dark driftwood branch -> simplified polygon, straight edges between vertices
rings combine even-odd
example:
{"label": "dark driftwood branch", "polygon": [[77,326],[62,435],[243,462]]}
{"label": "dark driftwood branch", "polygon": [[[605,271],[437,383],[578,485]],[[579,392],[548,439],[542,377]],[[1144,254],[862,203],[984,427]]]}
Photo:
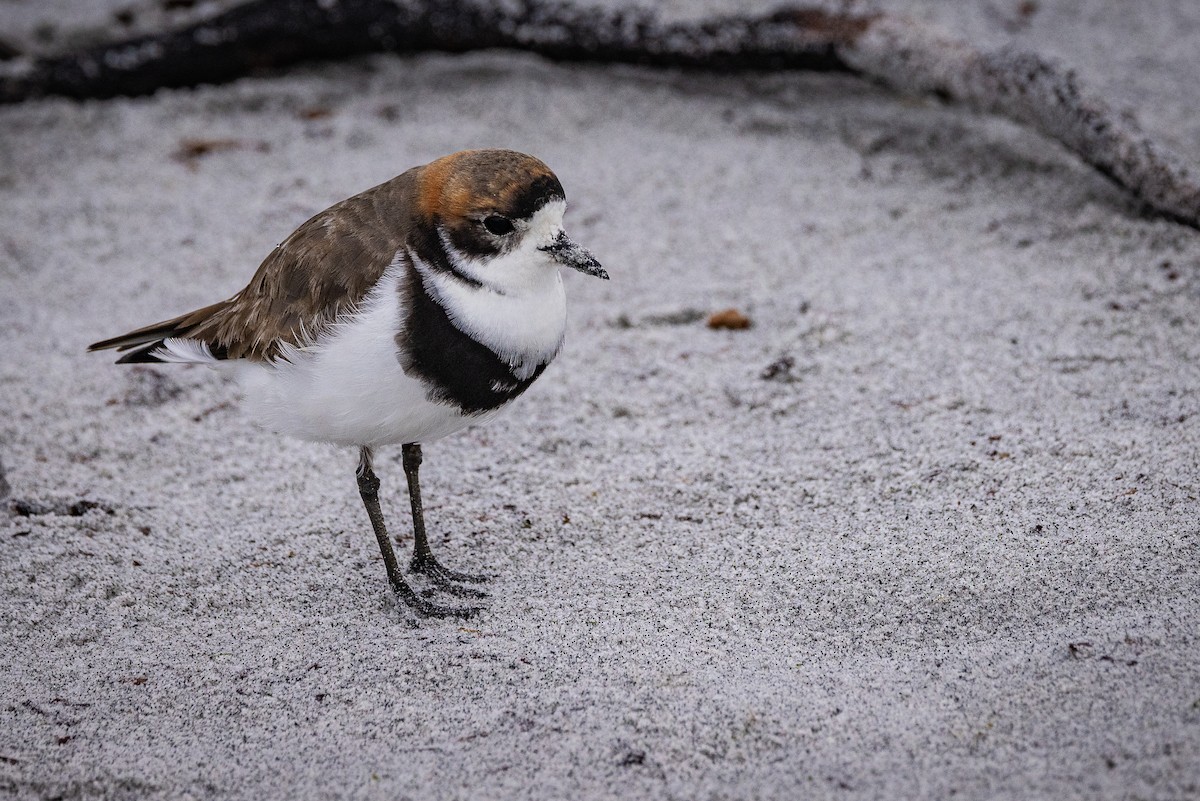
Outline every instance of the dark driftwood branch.
{"label": "dark driftwood branch", "polygon": [[1159,213],[1200,229],[1200,173],[1145,136],[1134,121],[1083,89],[1072,71],[1034,54],[1008,50],[982,52],[903,19],[880,14],[832,13],[816,9],[790,8],[759,17],[728,17],[696,23],[663,23],[651,12],[636,9],[614,12],[582,9],[548,0],[508,0],[492,3],[481,0],[254,0],[207,21],[184,29],[33,62],[0,78],[0,103],[50,95],[84,98],[145,94],[156,89],[227,81],[263,67],[277,67],[308,59],[335,58],[369,52],[464,51],[488,48],[524,49],[557,60],[631,63],[719,70],[770,69],[838,70],[858,74],[902,91],[928,94],[1007,116],[1057,140]]}
{"label": "dark driftwood branch", "polygon": [[1119,113],[1100,97],[1082,87],[1074,71],[1032,53],[1011,49],[983,52],[902,19],[878,17],[856,41],[838,51],[851,68],[899,90],[912,93],[930,93],[985,111],[1000,114],[1030,127],[1060,143],[1157,212],[1194,228],[1200,228],[1200,171],[1149,138],[1131,116]]}
{"label": "dark driftwood branch", "polygon": [[35,62],[27,73],[0,83],[0,101],[11,102],[46,94],[83,98],[146,94],[158,88],[224,82],[260,68],[282,66],[309,59],[336,58],[370,52],[467,51],[491,48],[520,49],[558,60],[628,63],[732,70],[754,68],[848,69],[834,50],[864,30],[869,18],[839,17],[816,11],[783,11],[756,19],[727,18],[696,24],[663,24],[651,11],[634,8],[613,12],[577,8],[569,4],[532,0],[252,0],[214,18],[181,30],[152,35]]}

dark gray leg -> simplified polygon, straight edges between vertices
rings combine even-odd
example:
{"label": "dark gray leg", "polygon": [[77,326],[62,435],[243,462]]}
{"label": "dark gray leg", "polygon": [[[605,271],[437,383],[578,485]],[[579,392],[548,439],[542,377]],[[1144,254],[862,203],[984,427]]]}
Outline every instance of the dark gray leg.
{"label": "dark gray leg", "polygon": [[480,583],[488,580],[488,576],[462,573],[443,567],[434,557],[429,546],[424,522],[419,481],[419,469],[422,459],[421,444],[414,443],[402,445],[403,466],[407,479],[411,504],[414,530],[414,550],[410,566],[413,571],[423,574],[445,591],[465,597],[487,597],[487,593],[480,590],[458,586],[452,582]]}
{"label": "dark gray leg", "polygon": [[455,608],[438,606],[418,596],[405,581],[400,572],[381,511],[378,494],[379,481],[372,469],[372,450],[362,446],[357,471],[358,488],[376,536],[384,560],[389,583],[398,598],[420,615],[436,617],[468,617],[477,612],[478,608]]}

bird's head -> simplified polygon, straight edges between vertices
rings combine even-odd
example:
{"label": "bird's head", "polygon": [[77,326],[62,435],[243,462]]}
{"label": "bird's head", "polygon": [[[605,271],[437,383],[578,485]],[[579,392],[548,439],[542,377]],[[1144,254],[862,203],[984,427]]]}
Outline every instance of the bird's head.
{"label": "bird's head", "polygon": [[503,290],[542,278],[547,271],[564,265],[589,275],[607,279],[607,274],[592,254],[571,240],[562,227],[566,206],[565,193],[557,177],[541,160],[511,150],[472,150],[451,154],[422,167],[417,186],[417,230],[420,235],[438,239],[428,245],[440,245],[454,271],[471,280]]}

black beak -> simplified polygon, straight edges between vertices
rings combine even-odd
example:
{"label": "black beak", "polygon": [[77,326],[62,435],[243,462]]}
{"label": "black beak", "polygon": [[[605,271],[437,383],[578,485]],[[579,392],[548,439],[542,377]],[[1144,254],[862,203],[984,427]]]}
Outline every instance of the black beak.
{"label": "black beak", "polygon": [[609,276],[594,256],[586,249],[572,241],[565,232],[561,231],[552,243],[537,248],[549,254],[562,265],[570,267],[586,274],[608,280]]}

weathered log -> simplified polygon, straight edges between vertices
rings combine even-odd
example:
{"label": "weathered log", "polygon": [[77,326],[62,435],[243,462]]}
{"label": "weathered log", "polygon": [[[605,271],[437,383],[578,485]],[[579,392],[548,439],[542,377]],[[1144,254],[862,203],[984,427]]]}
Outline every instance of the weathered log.
{"label": "weathered log", "polygon": [[846,70],[835,49],[861,33],[871,18],[831,15],[818,11],[787,10],[759,18],[724,18],[698,23],[665,24],[645,8],[603,11],[538,0],[514,0],[498,3],[467,0],[252,0],[215,17],[180,30],[139,37],[38,61],[0,81],[0,102],[14,102],[47,94],[83,99],[146,94],[163,87],[183,87],[232,80],[255,70],[289,65],[303,60],[338,58],[370,52],[469,51],[496,47],[529,51],[557,60],[640,64],[726,70],[783,68]]}
{"label": "weathered log", "polygon": [[901,18],[877,17],[861,36],[837,51],[851,69],[902,92],[934,95],[984,111],[1005,116],[1057,141],[1157,212],[1194,228],[1200,228],[1200,171],[1147,136],[1131,115],[1119,113],[1100,96],[1084,88],[1073,70],[1033,53],[1009,48],[984,52]]}
{"label": "weathered log", "polygon": [[85,99],[144,94],[159,89],[228,81],[258,69],[373,52],[465,51],[497,47],[529,51],[557,60],[628,63],[725,71],[799,69],[848,71],[904,92],[928,94],[1014,119],[1059,142],[1156,211],[1189,226],[1200,228],[1200,172],[1151,140],[1128,115],[1119,114],[1100,97],[1085,90],[1073,71],[1035,54],[1015,50],[981,51],[903,18],[877,13],[834,13],[812,8],[787,8],[759,17],[729,16],[705,21],[665,23],[646,9],[603,11],[543,0],[508,0],[492,3],[475,0],[254,0],[211,19],[185,28],[5,68],[0,84],[0,102],[10,103],[50,94]]}

